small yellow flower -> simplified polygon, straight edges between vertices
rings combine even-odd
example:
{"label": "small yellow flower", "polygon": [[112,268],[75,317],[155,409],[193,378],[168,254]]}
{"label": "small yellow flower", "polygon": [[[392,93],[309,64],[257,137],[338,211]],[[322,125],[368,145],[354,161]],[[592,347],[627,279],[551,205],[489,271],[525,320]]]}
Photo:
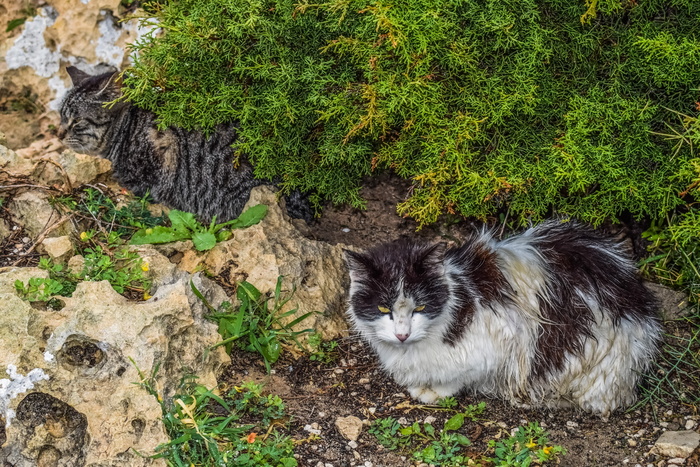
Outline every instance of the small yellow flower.
{"label": "small yellow flower", "polygon": [[546,446],[542,449],[545,455],[549,455],[551,452],[553,448],[552,446]]}
{"label": "small yellow flower", "polygon": [[141,268],[142,271],[145,272],[149,271],[149,267],[148,263],[142,263]]}
{"label": "small yellow flower", "polygon": [[152,297],[148,292],[144,292],[143,296],[143,300],[147,300],[151,298]]}
{"label": "small yellow flower", "polygon": [[87,233],[87,232],[84,231],[80,233],[80,240],[83,241],[87,241],[89,237]]}
{"label": "small yellow flower", "polygon": [[533,449],[537,446],[536,442],[535,444],[531,438],[530,441],[524,445],[529,449]]}

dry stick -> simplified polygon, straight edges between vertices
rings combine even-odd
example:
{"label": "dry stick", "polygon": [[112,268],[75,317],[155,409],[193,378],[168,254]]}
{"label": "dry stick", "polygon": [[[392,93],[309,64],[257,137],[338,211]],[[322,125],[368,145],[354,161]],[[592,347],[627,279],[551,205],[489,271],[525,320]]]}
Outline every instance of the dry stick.
{"label": "dry stick", "polygon": [[46,236],[65,222],[71,218],[74,214],[69,214],[64,216],[55,223],[50,226],[45,228],[39,235],[33,245],[26,251],[21,253],[21,257],[10,266],[16,266],[43,241]]}

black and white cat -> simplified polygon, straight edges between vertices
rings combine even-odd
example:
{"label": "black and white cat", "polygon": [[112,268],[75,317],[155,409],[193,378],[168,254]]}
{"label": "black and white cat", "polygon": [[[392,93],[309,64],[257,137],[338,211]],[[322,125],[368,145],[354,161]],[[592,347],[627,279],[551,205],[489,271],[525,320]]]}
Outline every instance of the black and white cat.
{"label": "black and white cat", "polygon": [[488,231],[472,237],[460,247],[447,249],[445,244],[422,245],[405,240],[381,245],[364,253],[345,251],[350,273],[349,316],[355,327],[376,351],[385,370],[416,399],[427,404],[465,389],[504,398],[519,406],[575,406],[605,416],[617,408],[630,405],[636,399],[636,382],[655,356],[661,335],[655,296],[642,284],[634,265],[621,244],[575,222],[550,221],[499,242]]}

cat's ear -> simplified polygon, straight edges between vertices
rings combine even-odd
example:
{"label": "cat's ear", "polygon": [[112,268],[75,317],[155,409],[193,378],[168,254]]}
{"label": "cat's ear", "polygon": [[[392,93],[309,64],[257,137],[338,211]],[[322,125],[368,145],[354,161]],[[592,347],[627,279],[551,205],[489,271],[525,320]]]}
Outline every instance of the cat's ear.
{"label": "cat's ear", "polygon": [[444,242],[439,242],[425,249],[418,259],[418,264],[425,270],[430,270],[442,274],[444,268],[443,264],[447,248],[447,244]]}
{"label": "cat's ear", "polygon": [[343,250],[343,255],[350,274],[351,279],[354,280],[364,277],[366,278],[375,274],[376,268],[371,258],[364,254],[344,249]]}
{"label": "cat's ear", "polygon": [[369,260],[364,254],[345,249],[343,249],[343,256],[347,266],[351,270],[366,270],[369,265]]}
{"label": "cat's ear", "polygon": [[445,253],[447,249],[447,242],[439,242],[426,249],[421,259],[425,264],[440,264],[444,261]]}
{"label": "cat's ear", "polygon": [[74,66],[68,66],[66,70],[74,86],[78,85],[91,76]]}
{"label": "cat's ear", "polygon": [[120,72],[114,72],[113,74],[104,74],[97,93],[94,95],[101,100],[106,101],[112,101],[122,96],[122,84]]}

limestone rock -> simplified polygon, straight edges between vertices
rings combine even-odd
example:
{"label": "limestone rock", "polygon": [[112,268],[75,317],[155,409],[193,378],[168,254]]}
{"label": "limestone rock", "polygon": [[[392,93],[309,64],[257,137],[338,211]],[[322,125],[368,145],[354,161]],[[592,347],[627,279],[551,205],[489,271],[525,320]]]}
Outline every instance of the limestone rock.
{"label": "limestone rock", "polygon": [[61,216],[51,205],[48,200],[48,196],[43,191],[28,191],[15,196],[8,205],[8,209],[12,214],[15,221],[24,227],[29,236],[35,239],[44,231],[53,228],[47,235],[48,237],[68,235],[71,230],[69,223],[64,222],[54,228],[52,227],[61,220]]}
{"label": "limestone rock", "polygon": [[18,153],[1,145],[0,146],[0,168],[6,171],[11,175],[16,176],[29,175],[33,167],[33,163],[28,159],[19,155]]}
{"label": "limestone rock", "polygon": [[335,420],[335,425],[341,435],[346,439],[353,441],[357,441],[362,431],[363,425],[362,420],[355,416],[350,416],[346,417],[340,417]]}
{"label": "limestone rock", "polygon": [[315,328],[326,340],[346,335],[348,327],[343,315],[346,307],[346,291],[349,281],[342,255],[342,247],[308,239],[297,230],[280,207],[275,193],[270,187],[260,186],[252,191],[247,207],[263,203],[268,206],[267,216],[258,224],[241,230],[234,230],[231,240],[220,243],[208,253],[185,255],[181,267],[191,270],[202,264],[209,271],[231,284],[244,280],[252,284],[264,293],[274,293],[278,276],[283,276],[283,289],[288,293],[294,290],[291,300],[285,305],[284,312],[297,307],[297,312],[290,320],[310,312],[316,313],[297,325],[297,329]]}
{"label": "limestone rock", "polygon": [[69,236],[63,236],[59,237],[52,237],[44,239],[41,244],[44,251],[55,262],[64,263],[74,254],[74,248]]}
{"label": "limestone rock", "polygon": [[[77,187],[84,184],[93,183],[101,176],[111,171],[111,162],[103,158],[82,154],[78,154],[70,150],[67,150],[60,153],[52,154],[46,158],[54,164],[45,164],[43,174],[38,178],[43,182],[49,185],[65,182],[65,177],[67,177],[71,187]],[[58,166],[62,169],[59,173]]]}
{"label": "limestone rock", "polygon": [[667,431],[663,433],[653,446],[650,452],[654,454],[671,457],[682,458],[688,458],[700,444],[700,433],[689,431]]}
{"label": "limestone rock", "polygon": [[6,221],[4,219],[0,218],[0,243],[1,243],[9,236],[11,232],[10,227]]}
{"label": "limestone rock", "polygon": [[72,297],[61,298],[65,306],[57,311],[32,306],[18,297],[14,289],[14,281],[39,276],[46,277],[46,272],[35,268],[10,268],[0,271],[0,301],[4,304],[0,317],[0,371],[15,366],[17,374],[28,375],[34,370],[43,372],[49,379],[38,378],[29,392],[17,394],[7,402],[6,413],[0,416],[11,420],[5,434],[8,440],[0,446],[0,457],[16,467],[43,465],[121,465],[138,466],[163,465],[162,461],[141,458],[133,453],[132,448],[150,455],[157,445],[167,441],[161,419],[161,408],[154,397],[135,384],[140,381],[138,369],[147,375],[160,363],[160,370],[156,376],[158,388],[166,399],[174,394],[184,373],[188,370],[199,376],[198,382],[211,388],[216,385],[216,375],[228,360],[222,348],[206,351],[221,339],[215,325],[204,318],[205,308],[191,290],[190,279],[214,305],[226,295],[212,281],[164,266],[169,261],[148,246],[141,251],[151,267],[157,287],[149,301],[133,302],[116,293],[106,281],[79,283]]}

